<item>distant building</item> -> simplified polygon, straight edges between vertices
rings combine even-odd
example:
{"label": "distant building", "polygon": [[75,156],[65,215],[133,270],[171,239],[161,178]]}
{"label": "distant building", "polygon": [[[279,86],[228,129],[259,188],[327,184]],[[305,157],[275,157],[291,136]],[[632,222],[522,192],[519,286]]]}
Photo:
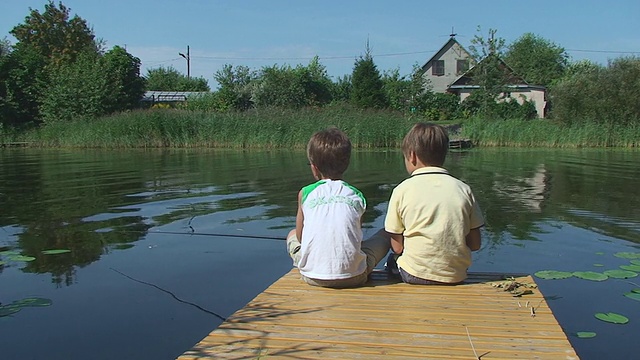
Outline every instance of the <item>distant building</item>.
{"label": "distant building", "polygon": [[[432,92],[444,93],[448,92],[458,95],[461,101],[467,98],[471,93],[480,86],[473,84],[473,71],[477,67],[470,54],[452,35],[441,49],[432,56],[421,68],[422,77],[431,88]],[[502,94],[501,99],[512,98],[522,104],[525,100],[534,102],[539,118],[545,118],[546,96],[546,88],[542,86],[532,85],[516,74],[503,60],[499,58],[501,67],[508,75],[507,92]]]}
{"label": "distant building", "polygon": [[450,85],[468,70],[473,63],[470,53],[452,36],[438,52],[437,52],[421,67],[422,77],[430,85],[433,92],[442,93],[447,92]]}
{"label": "distant building", "polygon": [[[500,101],[503,101],[509,98],[516,100],[521,105],[525,101],[529,101],[534,103],[539,118],[545,118],[546,96],[545,98],[546,90],[545,86],[530,85],[520,76],[515,73],[502,59],[498,59],[500,68],[506,75],[507,80],[506,91],[501,94]],[[464,101],[474,90],[480,87],[474,84],[473,79],[474,71],[478,65],[470,69],[449,86],[447,91],[459,96],[460,101]],[[482,63],[486,58],[479,62]]]}
{"label": "distant building", "polygon": [[210,93],[211,92],[199,92],[177,91],[146,91],[141,100],[144,103],[149,103],[152,105],[158,103],[168,103],[185,102],[189,98],[198,98]]}

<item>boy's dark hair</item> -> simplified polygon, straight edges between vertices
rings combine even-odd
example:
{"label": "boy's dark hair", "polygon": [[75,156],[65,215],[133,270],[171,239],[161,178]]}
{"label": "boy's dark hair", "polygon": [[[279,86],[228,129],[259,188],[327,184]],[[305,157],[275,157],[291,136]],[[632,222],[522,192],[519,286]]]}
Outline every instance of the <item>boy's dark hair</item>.
{"label": "boy's dark hair", "polygon": [[408,156],[410,152],[414,152],[419,160],[426,165],[437,166],[443,166],[449,146],[449,138],[446,129],[439,125],[428,123],[416,123],[403,139],[402,147],[402,151],[405,156]]}
{"label": "boy's dark hair", "polygon": [[314,133],[310,139],[307,146],[307,155],[309,160],[318,170],[324,177],[335,179],[341,178],[348,167],[350,162],[351,148],[351,143],[349,139],[343,132],[333,127]]}

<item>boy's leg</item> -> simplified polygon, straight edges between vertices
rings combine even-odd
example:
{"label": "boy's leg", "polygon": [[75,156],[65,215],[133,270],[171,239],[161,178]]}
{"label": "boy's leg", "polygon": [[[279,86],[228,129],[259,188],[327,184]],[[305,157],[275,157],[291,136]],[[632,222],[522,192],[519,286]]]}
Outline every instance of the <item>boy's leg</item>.
{"label": "boy's leg", "polygon": [[294,228],[288,235],[286,240],[287,250],[289,254],[293,261],[293,266],[297,268],[300,260],[300,252],[301,244],[297,237]]}
{"label": "boy's leg", "polygon": [[369,238],[363,241],[361,245],[361,249],[367,256],[367,274],[370,274],[378,263],[386,256],[390,249],[390,237],[383,228]]}

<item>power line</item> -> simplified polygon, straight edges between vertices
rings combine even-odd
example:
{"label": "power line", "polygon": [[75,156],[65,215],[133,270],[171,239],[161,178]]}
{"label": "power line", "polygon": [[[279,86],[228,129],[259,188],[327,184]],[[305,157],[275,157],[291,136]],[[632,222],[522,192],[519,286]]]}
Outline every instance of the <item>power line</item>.
{"label": "power line", "polygon": [[[305,60],[311,60],[316,56],[300,57],[253,57],[231,56],[191,56],[191,58],[214,60],[230,60],[263,61],[282,61]],[[439,50],[425,50],[423,51],[417,51],[392,53],[372,54],[373,57],[389,57],[404,56],[422,54],[433,54]],[[571,52],[601,53],[622,54],[640,54],[640,51],[628,51],[606,50],[576,49],[565,49],[566,51]],[[317,56],[321,59],[326,60],[354,59],[358,56],[351,55],[337,55],[335,56]],[[177,60],[177,59],[166,60],[165,62]]]}
{"label": "power line", "polygon": [[565,49],[566,51],[577,52],[582,52],[601,53],[609,53],[628,54],[640,54],[640,51],[623,51],[603,50],[596,50],[576,49]]}
{"label": "power line", "polygon": [[182,59],[180,58],[172,58],[174,59],[165,60],[151,61],[145,63],[148,65],[159,65],[164,63],[176,61]]}
{"label": "power line", "polygon": [[[291,61],[312,60],[316,56],[310,57],[252,57],[230,56],[190,56],[190,58],[195,58],[207,60],[216,60],[229,61],[233,60],[244,61]],[[565,49],[565,51],[570,52],[596,53],[613,54],[621,54],[640,55],[640,51],[628,51],[606,50],[580,49]],[[391,53],[373,54],[372,56],[376,58],[385,57],[392,57],[413,55],[422,54],[432,54],[439,50],[426,50],[424,51],[401,52],[395,53]],[[353,59],[357,57],[353,55],[337,55],[335,56],[317,56],[322,60],[336,60]],[[154,61],[144,62],[148,66],[155,66],[179,60],[182,58],[173,58],[173,59]]]}
{"label": "power line", "polygon": [[[215,56],[192,56],[192,58],[208,59],[215,60],[311,60],[316,56],[310,57],[237,57]],[[372,57],[387,57],[400,56],[420,54],[429,53],[434,53],[438,50],[428,50],[424,51],[404,52],[399,53],[395,53],[373,54]],[[353,59],[357,56],[351,55],[347,56],[317,56],[322,60],[345,59]]]}

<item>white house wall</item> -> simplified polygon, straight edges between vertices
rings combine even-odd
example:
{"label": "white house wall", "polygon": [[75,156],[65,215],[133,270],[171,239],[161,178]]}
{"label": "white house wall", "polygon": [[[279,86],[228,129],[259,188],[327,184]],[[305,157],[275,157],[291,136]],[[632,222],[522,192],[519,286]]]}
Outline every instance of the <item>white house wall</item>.
{"label": "white house wall", "polygon": [[[423,78],[431,84],[433,92],[440,93],[446,92],[448,86],[454,82],[461,74],[456,73],[457,69],[457,60],[466,60],[471,61],[470,56],[457,42],[453,42],[441,50],[439,54],[437,54],[427,66],[423,74]],[[432,75],[433,62],[437,60],[444,60],[444,64],[445,68],[444,75],[440,76]]]}

